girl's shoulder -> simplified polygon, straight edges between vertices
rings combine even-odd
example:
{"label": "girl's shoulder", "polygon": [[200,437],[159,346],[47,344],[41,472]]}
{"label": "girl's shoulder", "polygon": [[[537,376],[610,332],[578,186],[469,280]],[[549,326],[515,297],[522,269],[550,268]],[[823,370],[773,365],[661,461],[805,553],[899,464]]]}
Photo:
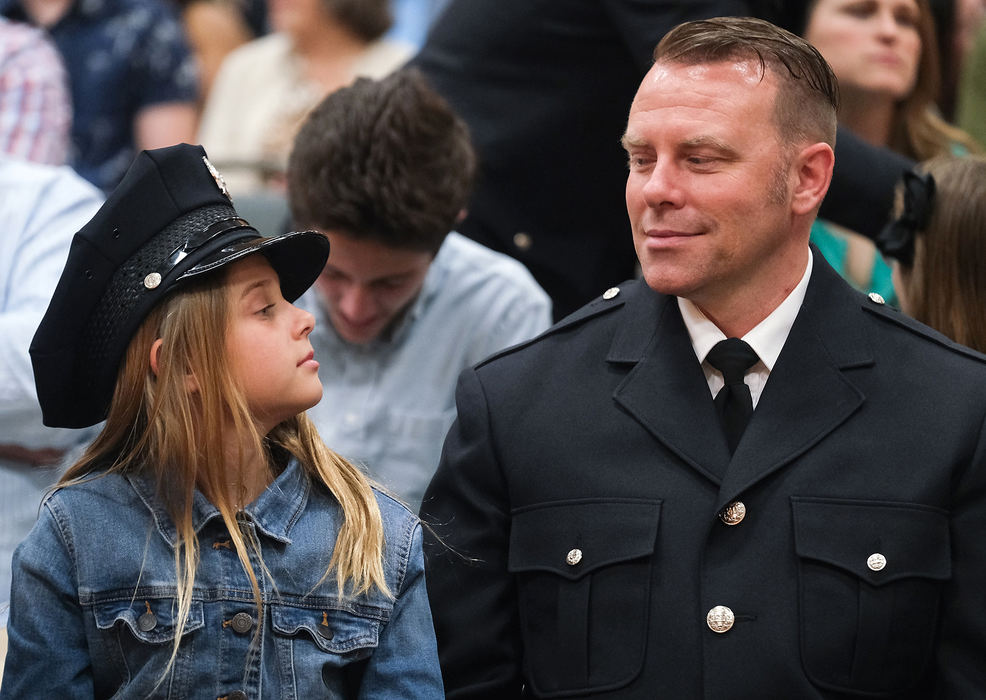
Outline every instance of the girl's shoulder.
{"label": "girl's shoulder", "polygon": [[128,477],[117,472],[97,471],[69,482],[56,485],[50,489],[43,500],[43,504],[59,508],[91,507],[102,502],[119,507],[125,501],[140,500]]}
{"label": "girl's shoulder", "polygon": [[414,513],[402,502],[397,498],[374,486],[373,491],[379,507],[383,524],[385,537],[388,542],[395,539],[406,541],[409,545],[411,539],[419,527],[420,523],[418,516]]}

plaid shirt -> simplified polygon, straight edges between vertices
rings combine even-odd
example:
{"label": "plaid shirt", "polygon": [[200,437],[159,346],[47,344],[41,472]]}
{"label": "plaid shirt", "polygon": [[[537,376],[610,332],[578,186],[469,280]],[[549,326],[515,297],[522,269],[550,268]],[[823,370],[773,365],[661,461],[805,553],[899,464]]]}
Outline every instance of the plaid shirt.
{"label": "plaid shirt", "polygon": [[71,122],[71,106],[65,70],[57,51],[42,31],[24,24],[0,18],[0,152],[23,159],[48,164],[65,164],[68,153]]}

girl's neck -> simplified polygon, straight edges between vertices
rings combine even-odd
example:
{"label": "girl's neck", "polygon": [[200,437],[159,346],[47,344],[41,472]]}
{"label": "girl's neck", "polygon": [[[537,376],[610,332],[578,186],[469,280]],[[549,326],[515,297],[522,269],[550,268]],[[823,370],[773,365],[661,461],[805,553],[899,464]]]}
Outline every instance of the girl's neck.
{"label": "girl's neck", "polygon": [[225,465],[223,485],[225,486],[227,500],[238,511],[255,501],[273,481],[273,472],[266,452],[258,453],[251,449],[249,441],[236,441],[235,444],[228,444],[225,453]]}
{"label": "girl's neck", "polygon": [[896,106],[895,101],[888,96],[843,89],[839,115],[839,122],[871,145],[886,146],[890,141]]}

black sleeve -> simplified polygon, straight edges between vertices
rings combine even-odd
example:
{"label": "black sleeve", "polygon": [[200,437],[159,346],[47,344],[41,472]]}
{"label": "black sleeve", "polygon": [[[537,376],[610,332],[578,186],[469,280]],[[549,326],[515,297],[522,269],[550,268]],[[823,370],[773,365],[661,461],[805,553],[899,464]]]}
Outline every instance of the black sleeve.
{"label": "black sleeve", "polygon": [[523,655],[514,582],[507,570],[510,512],[506,484],[495,455],[485,395],[475,371],[468,368],[460,377],[456,397],[458,417],[447,436],[440,464],[424,498],[420,516],[425,527],[426,578],[447,697],[451,700],[510,700],[522,697],[521,663]]}
{"label": "black sleeve", "polygon": [[894,188],[902,173],[914,167],[914,162],[888,149],[871,146],[845,128],[839,127],[835,152],[835,164],[832,182],[827,195],[822,204],[819,216],[873,239],[877,236],[889,218],[893,204]]}

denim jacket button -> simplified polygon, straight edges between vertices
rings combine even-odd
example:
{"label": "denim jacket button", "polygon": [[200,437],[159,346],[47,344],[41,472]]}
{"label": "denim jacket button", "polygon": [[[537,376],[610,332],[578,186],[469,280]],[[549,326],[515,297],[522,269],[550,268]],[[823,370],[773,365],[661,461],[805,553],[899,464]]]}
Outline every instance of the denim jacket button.
{"label": "denim jacket button", "polygon": [[253,625],[253,619],[251,615],[245,612],[240,612],[235,615],[232,620],[232,626],[234,631],[240,634],[244,634],[250,631]]}
{"label": "denim jacket button", "polygon": [[152,612],[148,611],[139,616],[137,621],[138,627],[142,632],[149,632],[155,628],[157,624],[157,620],[155,615]]}

